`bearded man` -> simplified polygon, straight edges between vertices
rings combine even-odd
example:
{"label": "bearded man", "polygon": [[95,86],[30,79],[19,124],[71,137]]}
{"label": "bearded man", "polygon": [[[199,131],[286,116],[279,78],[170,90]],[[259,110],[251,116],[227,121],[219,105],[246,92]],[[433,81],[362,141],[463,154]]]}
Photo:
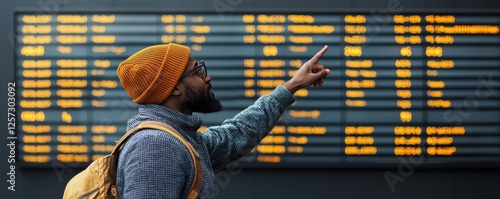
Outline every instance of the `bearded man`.
{"label": "bearded man", "polygon": [[[156,121],[169,125],[179,132],[194,148],[200,157],[203,177],[201,189],[197,198],[216,198],[215,171],[238,159],[253,149],[272,129],[287,107],[295,101],[293,95],[297,90],[311,86],[322,86],[323,82],[330,71],[317,62],[328,49],[327,45],[301,67],[293,77],[283,85],[276,87],[271,94],[262,96],[252,105],[242,111],[232,118],[226,120],[220,125],[207,128],[203,134],[197,132],[202,123],[201,118],[191,114],[195,112],[204,113],[210,113],[223,110],[221,104],[211,89],[211,78],[208,74],[204,61],[198,61],[192,57],[188,47],[172,43],[152,46],[141,50],[122,62],[117,69],[117,73],[122,85],[134,102],[141,105],[139,112],[128,121],[127,131],[146,121]],[[194,166],[189,151],[180,141],[170,134],[154,129],[143,129],[132,135],[127,141],[120,152],[117,169],[117,186],[119,198],[186,198],[194,177]]]}

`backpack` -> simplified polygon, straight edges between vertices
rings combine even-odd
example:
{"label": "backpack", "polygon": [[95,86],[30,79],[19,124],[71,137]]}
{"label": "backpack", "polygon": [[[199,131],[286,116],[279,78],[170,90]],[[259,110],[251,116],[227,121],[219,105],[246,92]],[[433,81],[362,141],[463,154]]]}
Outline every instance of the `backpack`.
{"label": "backpack", "polygon": [[129,131],[119,140],[111,153],[94,161],[84,170],[72,178],[67,184],[64,192],[63,199],[118,199],[118,195],[117,191],[116,182],[117,164],[120,150],[127,139],[137,131],[141,129],[157,129],[169,133],[178,139],[188,149],[194,164],[194,178],[187,196],[188,199],[194,199],[198,196],[202,183],[202,169],[199,154],[194,149],[192,145],[188,142],[174,129],[170,126],[156,121],[146,121]]}

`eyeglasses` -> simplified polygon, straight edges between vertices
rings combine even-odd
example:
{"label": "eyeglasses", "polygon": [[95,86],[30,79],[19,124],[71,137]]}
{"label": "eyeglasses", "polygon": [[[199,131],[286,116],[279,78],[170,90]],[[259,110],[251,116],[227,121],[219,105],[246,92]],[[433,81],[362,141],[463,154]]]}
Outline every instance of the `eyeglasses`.
{"label": "eyeglasses", "polygon": [[203,78],[207,76],[207,72],[205,64],[203,60],[200,61],[196,63],[194,68],[188,71],[181,76],[180,79],[182,79],[189,75],[190,74],[195,71],[197,71],[198,75],[202,78]]}

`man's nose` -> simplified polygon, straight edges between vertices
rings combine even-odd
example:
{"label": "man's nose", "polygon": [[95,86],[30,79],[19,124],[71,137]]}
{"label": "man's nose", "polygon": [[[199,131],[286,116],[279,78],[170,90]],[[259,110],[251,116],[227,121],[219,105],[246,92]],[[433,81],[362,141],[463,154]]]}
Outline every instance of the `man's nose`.
{"label": "man's nose", "polygon": [[204,80],[206,83],[210,83],[211,82],[211,78],[208,74],[204,79]]}

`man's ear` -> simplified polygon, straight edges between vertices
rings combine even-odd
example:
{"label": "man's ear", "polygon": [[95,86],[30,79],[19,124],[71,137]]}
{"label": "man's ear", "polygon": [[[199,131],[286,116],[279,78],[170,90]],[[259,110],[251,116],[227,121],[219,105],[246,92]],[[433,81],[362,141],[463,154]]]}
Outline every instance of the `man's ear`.
{"label": "man's ear", "polygon": [[184,91],[184,86],[182,86],[179,82],[174,88],[174,89],[171,94],[172,95],[177,96],[182,95],[182,94]]}

